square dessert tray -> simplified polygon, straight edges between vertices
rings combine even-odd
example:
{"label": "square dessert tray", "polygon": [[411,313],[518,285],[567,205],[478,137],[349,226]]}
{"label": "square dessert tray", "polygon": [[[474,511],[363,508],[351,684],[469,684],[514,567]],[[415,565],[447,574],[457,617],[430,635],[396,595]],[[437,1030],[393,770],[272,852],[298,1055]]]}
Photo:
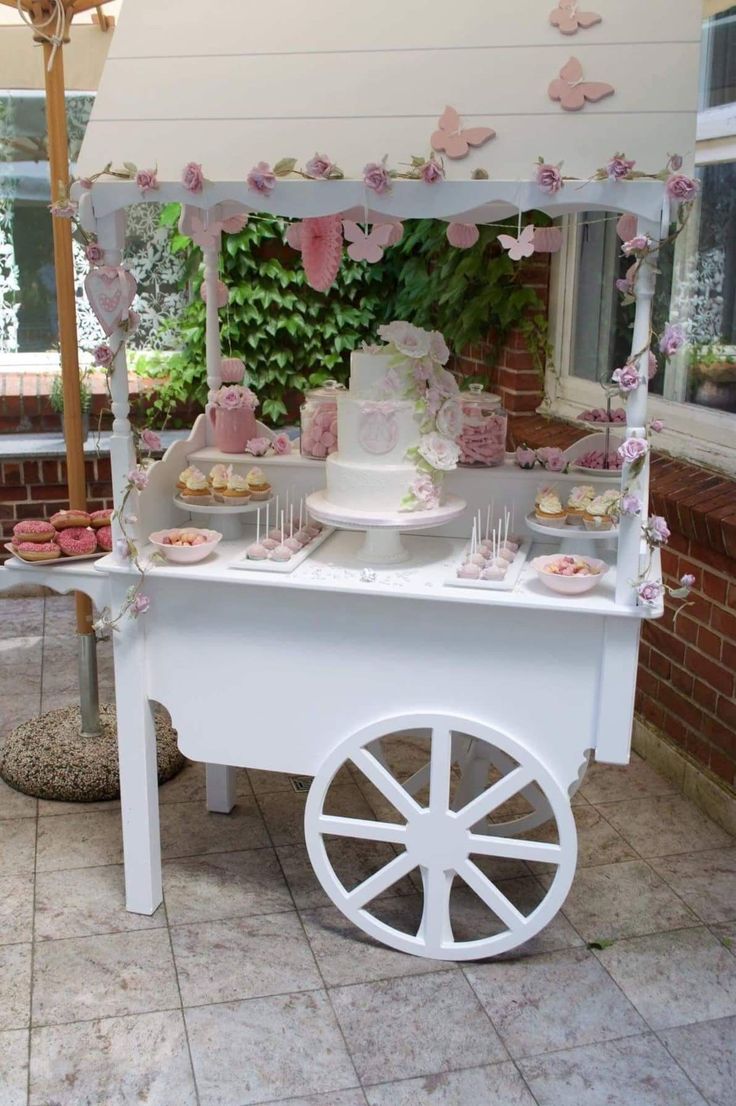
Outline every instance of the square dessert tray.
{"label": "square dessert tray", "polygon": [[[445,581],[446,586],[462,588],[470,588],[480,590],[513,591],[519,582],[522,572],[532,545],[531,539],[524,539],[520,544],[513,561],[509,563],[509,567],[505,577],[501,580],[462,579],[455,575],[448,577]],[[462,564],[470,553],[470,546],[466,546],[456,565]]]}
{"label": "square dessert tray", "polygon": [[311,542],[293,555],[289,561],[281,562],[270,560],[264,560],[258,561],[249,559],[246,553],[241,559],[230,562],[230,568],[249,572],[291,574],[322,544],[335,532],[333,528],[325,527]]}
{"label": "square dessert tray", "polygon": [[34,569],[43,569],[73,562],[84,561],[97,560],[108,555],[105,551],[98,551],[90,554],[72,555],[71,556],[63,554],[57,558],[41,561],[29,561],[24,559],[15,552],[11,543],[4,543],[4,547],[13,557],[16,561],[29,568]]}

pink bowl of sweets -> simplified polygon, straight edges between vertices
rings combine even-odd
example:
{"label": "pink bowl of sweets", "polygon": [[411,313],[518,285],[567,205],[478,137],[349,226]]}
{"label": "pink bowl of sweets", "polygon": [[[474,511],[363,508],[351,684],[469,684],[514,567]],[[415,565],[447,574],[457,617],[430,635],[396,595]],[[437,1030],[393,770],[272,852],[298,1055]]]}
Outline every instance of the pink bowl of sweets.
{"label": "pink bowl of sweets", "polygon": [[192,564],[204,560],[215,548],[222,539],[222,534],[216,531],[191,527],[183,527],[154,532],[148,537],[151,543],[169,562],[181,564]]}
{"label": "pink bowl of sweets", "polygon": [[594,589],[609,569],[609,565],[604,561],[590,557],[571,554],[557,554],[536,557],[530,564],[543,584],[551,590],[563,594],[583,594]]}

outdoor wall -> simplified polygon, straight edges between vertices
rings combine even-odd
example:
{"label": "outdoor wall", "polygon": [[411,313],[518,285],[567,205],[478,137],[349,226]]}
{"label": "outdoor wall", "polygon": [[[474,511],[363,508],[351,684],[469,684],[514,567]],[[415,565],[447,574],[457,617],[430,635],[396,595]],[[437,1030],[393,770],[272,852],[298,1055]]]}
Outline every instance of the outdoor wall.
{"label": "outdoor wall", "polygon": [[[33,43],[32,31],[23,25],[17,12],[10,8],[0,7],[0,83],[4,89],[42,89],[44,85],[43,65],[41,48]],[[104,33],[91,23],[91,12],[73,21],[70,42],[64,49],[65,84],[68,90],[93,90],[97,88],[113,33]],[[105,14],[117,16],[123,0],[116,0],[104,6]]]}

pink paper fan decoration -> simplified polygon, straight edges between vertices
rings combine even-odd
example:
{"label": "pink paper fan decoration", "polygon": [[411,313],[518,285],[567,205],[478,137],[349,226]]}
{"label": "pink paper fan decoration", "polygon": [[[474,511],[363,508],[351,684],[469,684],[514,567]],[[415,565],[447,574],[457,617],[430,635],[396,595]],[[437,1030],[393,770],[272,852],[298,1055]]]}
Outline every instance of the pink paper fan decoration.
{"label": "pink paper fan decoration", "polygon": [[299,252],[302,250],[302,225],[300,222],[290,223],[285,234],[285,239],[288,245],[293,249]]}
{"label": "pink paper fan decoration", "polygon": [[546,253],[550,254],[558,252],[561,248],[562,244],[562,232],[560,228],[552,226],[553,227],[539,227],[535,229],[533,238],[534,250],[537,253]]}
{"label": "pink paper fan decoration", "polygon": [[[220,309],[226,306],[229,300],[229,292],[227,287],[222,281],[218,280],[217,285],[217,307]],[[201,299],[207,304],[207,287],[204,281],[201,286],[200,293]]]}
{"label": "pink paper fan decoration", "polygon": [[636,215],[626,213],[621,216],[616,225],[616,229],[617,235],[622,242],[626,242],[630,241],[636,236],[638,227]]}
{"label": "pink paper fan decoration", "polygon": [[461,249],[468,249],[475,245],[479,239],[480,233],[478,228],[475,224],[471,224],[456,222],[452,222],[447,226],[446,236],[449,243],[454,247]]}
{"label": "pink paper fan decoration", "polygon": [[326,292],[334,281],[340,268],[343,242],[342,229],[342,221],[339,214],[321,217],[304,219],[301,225],[301,249],[303,262],[308,284],[317,291]]}
{"label": "pink paper fan decoration", "polygon": [[245,374],[245,365],[241,359],[234,357],[221,358],[220,367],[220,376],[223,384],[241,384]]}

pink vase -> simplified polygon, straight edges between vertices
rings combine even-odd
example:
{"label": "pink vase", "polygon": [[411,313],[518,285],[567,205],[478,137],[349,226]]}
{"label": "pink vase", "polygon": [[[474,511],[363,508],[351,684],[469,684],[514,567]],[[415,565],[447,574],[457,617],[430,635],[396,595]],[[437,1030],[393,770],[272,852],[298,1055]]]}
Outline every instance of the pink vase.
{"label": "pink vase", "polygon": [[234,454],[241,454],[245,452],[246,443],[258,434],[255,416],[254,412],[248,408],[226,409],[212,406],[209,410],[209,415],[214,431],[216,448],[225,453]]}

